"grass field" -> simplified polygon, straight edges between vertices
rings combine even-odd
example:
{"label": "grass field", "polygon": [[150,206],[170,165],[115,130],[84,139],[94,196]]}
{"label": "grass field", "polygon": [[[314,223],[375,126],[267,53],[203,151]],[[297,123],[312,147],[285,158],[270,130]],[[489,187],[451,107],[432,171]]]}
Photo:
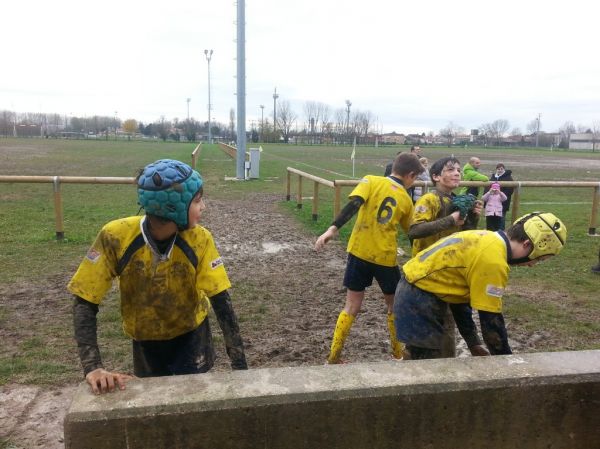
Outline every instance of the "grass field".
{"label": "grass field", "polygon": [[[4,300],[6,292],[30,285],[44,285],[44,280],[71,274],[101,226],[109,220],[138,213],[135,188],[128,185],[62,185],[65,239],[58,243],[55,238],[52,184],[0,183],[0,222],[2,226],[0,237],[0,293],[4,292],[0,302],[0,330],[16,335],[19,328],[26,328],[38,316],[24,316]],[[542,264],[533,271],[516,267],[511,274],[510,300],[506,304],[506,315],[525,329],[542,330],[552,341],[546,349],[600,349],[600,301],[597,294],[600,277],[589,272],[590,265],[596,264],[600,239],[587,236],[592,202],[592,189],[530,188],[522,191],[521,213],[546,209],[560,216],[569,228],[568,244],[560,256]],[[282,209],[304,224],[310,233],[319,234],[330,224],[332,216],[332,191],[321,186],[319,220],[312,222],[309,199],[303,209],[296,209],[295,201],[285,202],[286,167],[293,167],[327,179],[352,179],[351,147],[262,145],[260,179],[246,182],[225,181],[225,176],[235,176],[235,163],[215,145],[204,145],[197,165],[205,180],[206,199],[250,198],[255,193],[281,193]],[[134,176],[139,168],[159,158],[174,158],[189,162],[195,145],[157,142],[132,142],[17,139],[0,139],[0,175],[127,176]],[[76,378],[79,374],[69,322],[46,319],[38,333],[15,343],[17,347],[0,349],[0,385],[8,382],[59,383]],[[474,154],[482,159],[482,173],[490,174],[497,162],[504,162],[516,180],[573,180],[598,182],[600,178],[600,154],[527,149],[449,148],[424,147],[423,153],[432,161],[451,152],[464,163]],[[381,174],[385,165],[399,151],[398,147],[357,147],[354,178],[369,174]],[[128,347],[121,335],[116,295],[109,297],[102,337],[116,343],[102,346],[111,351],[108,358],[120,360],[128,357]],[[312,182],[304,182],[304,195],[312,196]],[[352,226],[343,227],[342,238],[346,238]],[[70,353],[64,355],[64,347],[71,348]],[[407,242],[402,236],[401,243],[407,249]]]}

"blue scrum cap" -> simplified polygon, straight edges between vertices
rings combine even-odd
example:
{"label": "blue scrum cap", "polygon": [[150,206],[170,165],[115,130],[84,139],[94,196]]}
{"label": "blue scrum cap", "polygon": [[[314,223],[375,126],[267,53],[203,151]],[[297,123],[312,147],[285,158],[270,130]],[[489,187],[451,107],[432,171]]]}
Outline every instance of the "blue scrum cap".
{"label": "blue scrum cap", "polygon": [[181,229],[186,229],[188,225],[188,209],[193,198],[203,185],[203,181],[199,173],[186,164],[177,160],[163,159],[147,165],[142,171],[137,181],[138,189],[138,202],[147,214],[161,217],[174,221]]}

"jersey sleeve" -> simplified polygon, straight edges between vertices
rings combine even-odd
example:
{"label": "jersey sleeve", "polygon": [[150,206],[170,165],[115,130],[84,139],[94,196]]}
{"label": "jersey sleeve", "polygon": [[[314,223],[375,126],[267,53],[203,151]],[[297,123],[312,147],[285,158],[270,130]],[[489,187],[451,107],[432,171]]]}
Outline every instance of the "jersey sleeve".
{"label": "jersey sleeve", "polygon": [[507,263],[499,258],[507,256],[504,254],[499,254],[492,249],[481,252],[477,258],[472,262],[470,271],[467,276],[467,280],[469,285],[471,306],[475,309],[487,312],[498,313],[502,313],[502,297],[508,282],[508,277],[509,269]]}
{"label": "jersey sleeve", "polygon": [[117,256],[111,244],[112,239],[110,233],[103,227],[90,248],[67,287],[70,292],[94,304],[100,304],[104,296],[111,287],[113,279],[116,277]]}
{"label": "jersey sleeve", "polygon": [[411,199],[407,196],[407,200],[405,206],[401,212],[401,217],[399,223],[402,228],[407,235],[412,221],[412,217],[414,213],[414,207]]}
{"label": "jersey sleeve", "polygon": [[417,200],[414,207],[414,211],[412,217],[411,224],[418,224],[424,222],[430,222],[435,220],[439,212],[439,203],[438,199],[436,195],[432,193],[427,193]]}
{"label": "jersey sleeve", "polygon": [[353,189],[348,198],[355,196],[361,197],[365,202],[369,198],[371,186],[371,182],[368,175],[360,180],[358,185]]}
{"label": "jersey sleeve", "polygon": [[222,259],[218,252],[211,234],[207,230],[207,240],[204,253],[199,260],[196,279],[196,286],[198,290],[203,290],[209,298],[231,287]]}

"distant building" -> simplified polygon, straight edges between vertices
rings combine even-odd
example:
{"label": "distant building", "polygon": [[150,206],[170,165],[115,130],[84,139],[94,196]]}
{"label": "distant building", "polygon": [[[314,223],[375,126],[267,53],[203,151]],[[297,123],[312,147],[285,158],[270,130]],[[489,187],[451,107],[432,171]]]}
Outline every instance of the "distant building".
{"label": "distant building", "polygon": [[569,149],[578,150],[590,150],[594,151],[600,148],[600,135],[596,134],[589,132],[591,133],[575,133],[570,135],[569,140]]}
{"label": "distant building", "polygon": [[401,145],[405,144],[406,140],[406,136],[403,134],[399,134],[395,132],[391,132],[393,133],[381,134],[379,142],[383,144],[397,144]]}

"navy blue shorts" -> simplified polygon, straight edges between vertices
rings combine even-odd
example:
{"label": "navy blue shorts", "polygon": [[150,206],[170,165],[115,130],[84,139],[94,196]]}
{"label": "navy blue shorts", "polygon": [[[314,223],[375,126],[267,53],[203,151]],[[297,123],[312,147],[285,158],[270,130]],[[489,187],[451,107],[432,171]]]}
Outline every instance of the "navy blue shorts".
{"label": "navy blue shorts", "polygon": [[343,284],[347,288],[354,291],[364,291],[366,287],[372,286],[373,278],[376,279],[381,289],[384,294],[394,294],[397,285],[400,278],[400,271],[397,265],[392,267],[384,266],[365,261],[349,253],[347,263]]}
{"label": "navy blue shorts", "polygon": [[444,333],[444,323],[448,308],[447,304],[431,293],[425,291],[407,282],[403,275],[396,289],[393,309],[398,340],[409,346],[431,349],[440,349],[442,345],[442,340]]}
{"label": "navy blue shorts", "polygon": [[216,356],[214,350],[208,316],[196,329],[169,340],[159,341],[133,341],[133,351],[134,373],[137,377],[152,377],[204,373],[210,370],[214,364]]}

